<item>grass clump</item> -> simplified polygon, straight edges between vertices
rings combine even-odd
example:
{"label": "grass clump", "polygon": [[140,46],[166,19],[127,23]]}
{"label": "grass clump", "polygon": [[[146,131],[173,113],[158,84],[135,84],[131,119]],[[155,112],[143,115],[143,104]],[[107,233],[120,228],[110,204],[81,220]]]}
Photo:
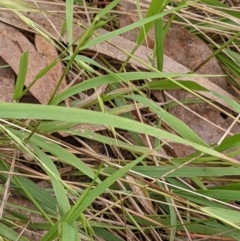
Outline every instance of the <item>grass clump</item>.
{"label": "grass clump", "polygon": [[[23,88],[29,62],[28,53],[24,52],[20,61],[21,70],[18,76],[13,96],[14,103],[1,102],[0,109],[1,150],[0,159],[0,187],[2,199],[0,211],[0,236],[6,240],[132,240],[240,240],[239,196],[239,134],[231,132],[231,126],[225,130],[222,139],[215,143],[209,143],[179,118],[172,114],[170,110],[179,106],[208,105],[221,111],[237,125],[240,106],[237,99],[224,96],[199,83],[194,82],[193,78],[211,78],[211,74],[202,75],[195,73],[203,64],[213,58],[218,58],[236,95],[238,91],[239,59],[238,49],[239,43],[239,10],[233,6],[215,1],[189,1],[185,2],[167,1],[134,1],[140,20],[125,27],[117,28],[118,17],[121,12],[119,6],[120,1],[94,4],[83,1],[69,1],[53,4],[68,11],[57,14],[51,9],[52,5],[48,2],[46,9],[41,9],[41,3],[36,7],[32,0],[28,2],[31,14],[29,18],[22,10],[24,1],[11,1],[10,5],[1,0],[0,5],[18,15],[31,29],[32,33],[41,34],[58,48],[59,56],[36,76],[35,83],[59,61],[64,64],[64,70],[47,104],[21,103],[29,88]],[[213,53],[190,73],[178,73],[164,71],[164,38],[173,22],[177,23],[206,42]],[[136,44],[127,52],[114,44],[110,45],[118,51],[115,60],[107,51],[98,51],[113,39],[130,30],[137,28]],[[38,6],[51,23],[51,16],[58,17],[63,26],[53,26],[62,31],[58,38],[44,25],[46,29],[41,27],[41,22],[35,22],[30,18],[39,11]],[[153,26],[156,32],[153,56],[139,56],[138,52]],[[193,98],[182,100],[170,98],[173,90],[189,92]],[[214,103],[212,98],[207,99],[203,93],[208,93],[225,103],[225,107]],[[185,155],[178,155],[176,149],[188,147],[190,151]],[[59,91],[66,77],[68,86]],[[161,104],[156,97],[155,92],[160,93],[162,100]],[[75,31],[86,28],[77,37]],[[87,28],[81,21],[84,17],[88,24]]]}

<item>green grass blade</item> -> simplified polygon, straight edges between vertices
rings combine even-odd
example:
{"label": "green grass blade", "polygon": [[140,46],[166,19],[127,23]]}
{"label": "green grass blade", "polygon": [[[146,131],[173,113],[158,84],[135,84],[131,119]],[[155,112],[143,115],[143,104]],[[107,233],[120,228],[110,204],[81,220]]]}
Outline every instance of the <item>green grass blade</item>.
{"label": "green grass blade", "polygon": [[73,8],[74,0],[69,0],[67,1],[66,2],[66,25],[67,29],[68,43],[70,47],[71,53],[72,51],[73,35]]}
{"label": "green grass blade", "polygon": [[226,52],[239,66],[240,64],[240,57],[239,53],[237,53],[231,50],[226,48],[225,50],[224,48],[224,52]]}
{"label": "green grass blade", "polygon": [[222,141],[220,145],[219,146],[215,148],[215,150],[220,151],[225,151],[229,149],[235,148],[239,148],[240,146],[240,134],[238,134],[228,137]]}
{"label": "green grass blade", "polygon": [[[195,177],[210,177],[229,176],[236,176],[240,173],[240,168],[222,167],[193,167],[185,166],[178,169],[174,166],[162,166],[158,167],[154,166],[137,166],[132,169],[133,171],[145,176],[147,176],[153,178],[160,178],[168,173],[170,173],[165,177],[190,177],[188,178]],[[103,167],[103,171],[108,174],[110,174],[114,173],[114,168],[108,167],[104,168]]]}
{"label": "green grass blade", "polygon": [[130,96],[126,96],[126,97],[137,101],[140,103],[142,103],[148,107],[155,113],[166,123],[171,127],[184,138],[195,143],[197,143],[201,145],[207,146],[207,144],[194,132],[184,123],[180,120],[166,111],[162,108],[157,105],[152,101],[148,99],[138,95],[132,95]]}
{"label": "green grass blade", "polygon": [[231,158],[227,157],[227,156],[209,148],[203,143],[201,144],[192,142],[184,139],[180,137],[159,129],[131,120],[122,117],[114,116],[109,114],[80,109],[59,107],[53,106],[48,106],[29,104],[0,103],[0,118],[30,119],[53,120],[57,120],[70,122],[83,123],[88,123],[104,125],[136,132],[141,133],[147,134],[161,139],[164,139],[178,143],[189,145],[198,150],[205,153],[233,162],[237,164],[238,162]]}
{"label": "green grass blade", "polygon": [[214,198],[220,200],[229,202],[230,201],[240,201],[240,191],[236,190],[224,190],[219,188],[216,189],[212,188],[209,190],[199,190],[198,193]]}
{"label": "green grass blade", "polygon": [[54,97],[51,103],[53,105],[59,104],[62,101],[76,94],[81,92],[92,88],[96,88],[102,85],[107,84],[119,83],[119,81],[124,81],[126,84],[129,80],[130,81],[140,80],[144,78],[148,79],[157,78],[175,78],[180,76],[185,77],[189,76],[190,78],[200,76],[198,75],[193,75],[173,73],[161,73],[141,72],[131,72],[127,73],[120,73],[116,75],[110,74],[98,77],[93,78],[85,81],[69,88],[58,95]]}
{"label": "green grass blade", "polygon": [[16,241],[14,240],[23,241],[27,241],[29,240],[23,237],[20,237],[19,239],[19,234],[13,230],[13,227],[11,227],[7,226],[2,223],[0,223],[0,233],[1,237],[0,238],[2,240],[6,240],[4,239],[3,238],[3,237],[7,238],[7,240]]}
{"label": "green grass blade", "polygon": [[28,68],[28,51],[26,51],[21,55],[20,60],[19,70],[18,74],[15,87],[14,89],[13,100],[17,102],[21,98],[23,90],[26,77]]}
{"label": "green grass blade", "polygon": [[[160,14],[157,14],[161,12],[162,12],[165,6],[165,2],[167,1],[157,0],[152,0],[148,8],[148,10],[146,14],[145,19],[147,19],[150,17],[156,16]],[[137,43],[139,47],[143,42],[146,36],[153,25],[154,23],[154,21],[149,21],[151,22],[148,22],[143,25],[142,26],[138,34],[137,39]],[[160,18],[160,15],[159,18],[155,18],[158,19]]]}
{"label": "green grass blade", "polygon": [[[104,41],[109,40],[114,37],[118,36],[126,32],[136,28],[140,27],[144,24],[152,22],[159,18],[167,15],[173,12],[173,10],[169,10],[171,11],[165,11],[161,13],[155,15],[144,19],[137,22],[129,25],[120,29],[113,31],[101,36],[97,37],[92,40],[88,41],[84,46],[82,46],[80,50],[82,50],[90,48]],[[175,10],[180,9],[184,6],[182,6],[174,9]]]}
{"label": "green grass blade", "polygon": [[102,18],[108,13],[115,7],[117,7],[115,6],[121,2],[121,0],[115,0],[111,2],[107,5],[107,6],[98,13],[97,14],[94,20],[94,23],[96,20],[96,22],[100,20]]}
{"label": "green grass blade", "polygon": [[155,48],[156,46],[155,53],[157,61],[157,69],[162,72],[163,68],[164,52],[164,39],[163,22],[162,18],[158,18],[160,19],[156,19],[155,24]]}
{"label": "green grass blade", "polygon": [[[170,80],[158,80],[154,81],[147,83],[147,86],[152,90],[168,90],[179,89],[183,89],[181,86],[176,83],[175,83]],[[192,81],[184,80],[178,80],[178,83],[187,88],[191,90],[202,91],[208,91],[208,90],[197,83]]]}
{"label": "green grass blade", "polygon": [[68,241],[73,240],[71,241],[80,240],[79,236],[78,238],[78,233],[75,233],[75,229],[70,225],[66,223],[62,223],[61,226],[60,241]]}
{"label": "green grass blade", "polygon": [[[51,179],[51,181],[55,194],[61,214],[64,214],[69,211],[71,207],[68,200],[67,193],[62,184],[57,181],[56,178],[53,178],[52,175],[48,173]],[[52,172],[57,178],[61,179],[61,178],[58,171],[56,167],[53,163],[49,156],[45,154],[42,150],[35,145],[30,142],[31,147],[41,160]]]}
{"label": "green grass blade", "polygon": [[235,228],[238,230],[240,230],[240,225],[239,227],[240,222],[240,218],[239,211],[227,209],[226,207],[226,209],[215,207],[205,207],[200,209],[209,215],[220,220],[225,223],[226,223]]}
{"label": "green grass blade", "polygon": [[149,148],[141,146],[132,145],[119,140],[117,140],[113,138],[101,135],[97,133],[91,131],[85,130],[83,132],[77,131],[73,131],[69,130],[67,132],[73,135],[79,136],[87,138],[106,144],[119,147],[124,149],[127,150],[137,153],[145,154],[151,151]]}
{"label": "green grass blade", "polygon": [[112,233],[107,230],[107,229],[99,227],[93,227],[93,229],[95,233],[99,238],[100,236],[103,240],[110,241],[123,241],[123,240],[116,236]]}
{"label": "green grass blade", "polygon": [[224,96],[216,92],[212,91],[211,91],[213,94],[221,99],[231,106],[232,106],[233,109],[238,113],[240,113],[240,104],[236,101],[235,100],[230,98],[226,96]]}

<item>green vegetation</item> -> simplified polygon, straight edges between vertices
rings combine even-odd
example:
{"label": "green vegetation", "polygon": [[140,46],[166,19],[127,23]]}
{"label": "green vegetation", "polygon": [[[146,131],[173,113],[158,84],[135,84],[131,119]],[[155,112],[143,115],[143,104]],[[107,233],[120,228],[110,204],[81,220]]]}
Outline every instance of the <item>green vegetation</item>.
{"label": "green vegetation", "polygon": [[[236,96],[239,92],[240,64],[239,46],[240,40],[240,11],[229,2],[225,4],[215,0],[189,1],[170,1],[166,0],[134,1],[140,20],[126,26],[119,26],[118,21],[121,14],[120,0],[110,1],[108,5],[92,3],[79,0],[63,3],[53,2],[57,6],[66,7],[67,11],[58,14],[50,9],[43,9],[47,17],[58,16],[65,16],[61,30],[69,41],[65,42],[26,15],[20,10],[27,9],[33,14],[38,12],[33,2],[12,1],[0,1],[0,5],[20,17],[32,29],[29,38],[36,32],[48,40],[58,49],[59,57],[53,60],[37,74],[31,85],[24,89],[24,85],[30,60],[30,51],[22,52],[12,103],[0,102],[0,176],[1,205],[0,240],[104,240],[108,241],[137,240],[240,240],[240,208],[238,204],[240,200],[240,165],[239,161],[240,145],[240,134],[225,125],[222,138],[215,143],[210,143],[179,117],[170,110],[183,106],[190,108],[194,105],[209,106],[221,112],[226,120],[239,125],[240,105],[237,98],[227,96],[195,80],[216,78],[217,74],[195,72],[212,58],[217,58]],[[173,22],[181,25],[184,29],[200,38],[211,48],[212,54],[188,72],[173,72],[165,70],[164,49],[164,40]],[[59,62],[64,63],[64,69],[47,103],[38,104],[21,102],[33,85]],[[126,56],[117,58],[117,62],[105,49],[105,55],[100,51],[101,43],[109,41],[132,29],[138,29],[135,46],[129,49]],[[139,56],[139,51],[152,28],[156,30],[153,56]],[[191,98],[182,99],[170,98],[166,91],[185,91],[191,94]],[[76,29],[82,25],[79,16],[91,22],[80,35],[76,37]],[[205,132],[215,136],[215,129],[206,129]],[[60,91],[66,77],[68,86]],[[186,148],[187,155],[180,156],[179,153]],[[100,33],[101,28],[105,28],[109,32]],[[121,53],[121,46],[115,46]],[[157,100],[156,91],[161,96]],[[133,66],[138,60],[139,66]]]}

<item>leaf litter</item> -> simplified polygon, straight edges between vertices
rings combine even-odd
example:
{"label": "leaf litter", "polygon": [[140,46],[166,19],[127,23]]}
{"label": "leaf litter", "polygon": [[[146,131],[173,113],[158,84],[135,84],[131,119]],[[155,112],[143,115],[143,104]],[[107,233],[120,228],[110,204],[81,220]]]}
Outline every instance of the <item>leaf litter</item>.
{"label": "leaf litter", "polygon": [[[53,47],[46,46],[46,40],[41,40],[41,37],[36,37],[37,41],[37,46],[39,53],[36,50],[32,43],[20,32],[15,28],[0,22],[0,43],[2,47],[0,50],[0,55],[11,67],[16,74],[18,74],[19,68],[19,64],[20,58],[24,51],[28,51],[29,55],[29,59],[28,68],[27,74],[25,82],[25,86],[27,87],[32,84],[35,79],[37,74],[42,70],[52,61],[58,56],[57,52],[52,50]],[[56,87],[58,81],[62,71],[61,63],[59,63],[49,71],[44,76],[37,80],[35,84],[29,89],[32,94],[40,103],[45,104],[50,100],[51,95]],[[44,50],[45,47],[50,48]]]}
{"label": "leaf litter", "polygon": [[11,102],[13,99],[13,94],[15,83],[15,74],[11,68],[11,67],[6,65],[8,65],[0,56],[0,86],[1,84],[0,93],[0,100],[6,102]]}

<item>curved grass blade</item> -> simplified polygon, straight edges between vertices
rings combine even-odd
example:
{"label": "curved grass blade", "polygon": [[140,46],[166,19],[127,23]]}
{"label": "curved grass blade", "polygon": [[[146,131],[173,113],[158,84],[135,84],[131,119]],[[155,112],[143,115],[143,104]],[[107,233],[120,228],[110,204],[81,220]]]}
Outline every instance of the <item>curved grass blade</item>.
{"label": "curved grass blade", "polygon": [[237,165],[240,165],[239,162],[227,156],[212,149],[208,148],[204,142],[201,144],[186,140],[180,137],[162,130],[128,119],[121,117],[111,115],[106,113],[94,112],[90,110],[86,110],[73,108],[69,108],[54,106],[49,106],[30,104],[0,103],[0,118],[30,119],[53,120],[67,121],[71,122],[82,123],[89,123],[109,126],[139,133],[143,133],[162,139],[191,146],[196,149],[200,151],[208,154],[231,162]]}

